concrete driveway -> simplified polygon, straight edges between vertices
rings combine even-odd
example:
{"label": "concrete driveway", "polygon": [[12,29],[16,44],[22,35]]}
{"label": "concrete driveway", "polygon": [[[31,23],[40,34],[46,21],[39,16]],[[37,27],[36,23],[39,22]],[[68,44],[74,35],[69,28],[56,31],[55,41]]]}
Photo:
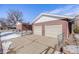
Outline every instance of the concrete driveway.
{"label": "concrete driveway", "polygon": [[[57,43],[57,39],[48,37],[41,36],[35,35],[27,35],[13,39],[12,40],[13,43],[9,49],[14,49],[11,51],[15,51],[17,55],[18,54],[39,54],[44,50],[49,47],[50,47],[54,48]],[[54,49],[50,49],[50,53],[49,51],[50,54],[53,50]],[[11,52],[10,51],[10,53],[11,53]]]}

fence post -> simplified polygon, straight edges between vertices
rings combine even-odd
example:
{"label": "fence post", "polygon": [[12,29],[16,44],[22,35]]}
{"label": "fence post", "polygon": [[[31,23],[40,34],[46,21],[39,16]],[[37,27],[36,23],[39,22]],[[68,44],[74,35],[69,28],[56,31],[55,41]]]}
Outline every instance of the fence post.
{"label": "fence post", "polygon": [[63,33],[59,35],[58,36],[58,45],[60,48],[60,52],[63,53],[63,49],[64,41],[64,33]]}

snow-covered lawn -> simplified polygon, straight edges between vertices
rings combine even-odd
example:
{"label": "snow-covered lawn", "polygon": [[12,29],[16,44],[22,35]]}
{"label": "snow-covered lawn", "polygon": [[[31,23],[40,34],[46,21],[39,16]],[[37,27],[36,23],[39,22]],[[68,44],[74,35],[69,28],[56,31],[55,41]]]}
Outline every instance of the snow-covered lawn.
{"label": "snow-covered lawn", "polygon": [[1,32],[0,35],[4,35],[10,33],[14,33],[10,31],[6,32]]}
{"label": "snow-covered lawn", "polygon": [[0,37],[1,41],[9,40],[13,38],[15,38],[21,36],[20,34],[17,34],[13,32],[5,32],[1,33],[1,39]]}
{"label": "snow-covered lawn", "polygon": [[1,37],[0,38],[2,42],[3,40],[2,44],[3,48],[3,53],[7,53],[9,46],[13,43],[10,41],[13,37],[14,38],[21,36],[21,34],[17,34],[13,32],[2,32],[1,34],[0,32]]}

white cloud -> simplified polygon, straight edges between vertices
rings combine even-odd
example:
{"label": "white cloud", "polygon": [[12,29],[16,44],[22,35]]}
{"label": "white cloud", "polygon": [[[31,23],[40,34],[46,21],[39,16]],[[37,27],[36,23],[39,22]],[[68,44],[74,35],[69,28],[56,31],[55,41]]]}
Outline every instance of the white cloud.
{"label": "white cloud", "polygon": [[72,12],[70,13],[63,14],[66,15],[73,15],[75,13]]}
{"label": "white cloud", "polygon": [[70,5],[68,6],[67,6],[55,9],[49,12],[50,13],[56,13],[65,12],[74,6],[75,5]]}
{"label": "white cloud", "polygon": [[56,9],[49,12],[50,13],[55,13],[53,14],[57,13],[60,13],[62,10],[62,8],[58,9]]}
{"label": "white cloud", "polygon": [[68,5],[57,9],[55,9],[49,12],[49,13],[54,14],[66,15],[70,16],[79,14],[79,5]]}
{"label": "white cloud", "polygon": [[75,5],[67,11],[68,12],[63,15],[74,15],[72,16],[79,14],[79,5]]}

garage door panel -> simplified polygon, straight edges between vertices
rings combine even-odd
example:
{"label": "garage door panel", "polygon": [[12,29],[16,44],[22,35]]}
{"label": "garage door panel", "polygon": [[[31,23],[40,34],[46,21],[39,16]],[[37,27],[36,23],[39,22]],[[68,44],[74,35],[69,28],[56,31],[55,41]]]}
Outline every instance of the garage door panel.
{"label": "garage door panel", "polygon": [[34,26],[33,31],[34,29],[34,34],[37,35],[42,35],[42,26]]}
{"label": "garage door panel", "polygon": [[55,35],[49,35],[51,34],[45,36],[56,38],[58,37]]}
{"label": "garage door panel", "polygon": [[58,35],[62,33],[62,25],[46,25],[45,28],[45,36],[47,36],[57,38]]}

